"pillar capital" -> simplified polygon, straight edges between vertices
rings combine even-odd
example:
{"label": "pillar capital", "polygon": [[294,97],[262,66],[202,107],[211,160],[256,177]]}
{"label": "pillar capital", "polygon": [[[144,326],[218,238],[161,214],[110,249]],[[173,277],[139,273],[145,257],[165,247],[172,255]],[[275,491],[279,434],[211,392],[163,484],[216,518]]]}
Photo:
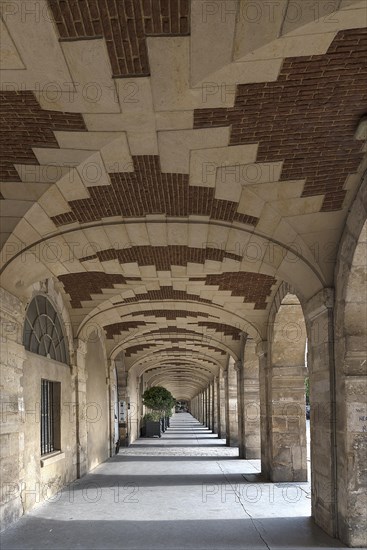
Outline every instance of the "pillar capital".
{"label": "pillar capital", "polygon": [[268,342],[266,341],[261,341],[257,344],[256,349],[256,354],[257,354],[259,358],[263,356],[266,356],[268,352]]}
{"label": "pillar capital", "polygon": [[84,356],[87,354],[87,343],[83,340],[79,338],[75,338],[73,342],[73,348],[75,353],[80,354]]}
{"label": "pillar capital", "polygon": [[243,361],[239,360],[237,360],[234,364],[234,368],[236,372],[240,372],[242,370],[243,366]]}
{"label": "pillar capital", "polygon": [[316,318],[327,310],[333,309],[334,305],[334,289],[330,288],[324,288],[321,290],[311,298],[309,299],[304,308],[304,313],[307,320],[312,320]]}

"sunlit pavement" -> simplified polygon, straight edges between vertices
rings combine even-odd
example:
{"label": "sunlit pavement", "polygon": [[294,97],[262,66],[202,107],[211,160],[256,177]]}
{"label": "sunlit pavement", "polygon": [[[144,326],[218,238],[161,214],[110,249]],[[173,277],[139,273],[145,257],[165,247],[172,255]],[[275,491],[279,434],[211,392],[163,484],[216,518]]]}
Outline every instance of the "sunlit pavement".
{"label": "sunlit pavement", "polygon": [[39,506],[2,535],[1,549],[131,549],[138,550],[209,549],[213,550],[238,549],[282,549],[345,548],[342,544],[330,538],[313,523],[310,517],[310,488],[308,483],[266,483],[261,480],[260,460],[239,460],[237,449],[226,447],[225,443],[186,412],[174,415],[171,426],[161,438],[141,439],[64,490],[47,503]]}

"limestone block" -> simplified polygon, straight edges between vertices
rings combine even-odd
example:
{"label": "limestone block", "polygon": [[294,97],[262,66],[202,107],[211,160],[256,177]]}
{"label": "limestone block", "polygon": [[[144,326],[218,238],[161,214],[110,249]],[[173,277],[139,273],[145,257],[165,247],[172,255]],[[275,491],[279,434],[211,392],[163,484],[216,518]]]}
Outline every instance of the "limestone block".
{"label": "limestone block", "polygon": [[213,73],[231,62],[232,58],[233,42],[236,25],[236,18],[238,6],[238,0],[228,0],[226,2],[218,1],[210,3],[197,1],[192,3],[191,22],[191,42],[190,46],[191,62],[191,81],[194,85],[199,82],[203,81]]}
{"label": "limestone block", "polygon": [[161,161],[161,166],[162,172],[173,173],[184,173],[188,174],[190,171],[190,151],[193,149],[204,149],[222,147],[227,147],[229,140],[229,128],[215,128],[211,129],[184,130],[174,131],[162,131],[158,132],[158,144]]}
{"label": "limestone block", "polygon": [[0,61],[2,69],[6,70],[14,70],[25,69],[24,63],[23,63],[18,51],[3,21],[0,21],[0,28],[1,46]]}
{"label": "limestone block", "polygon": [[2,13],[5,25],[25,68],[20,71],[18,66],[14,69],[4,69],[2,76],[2,87],[6,83],[11,83],[11,89],[41,90],[46,93],[51,82],[54,89],[67,91],[69,89],[66,84],[72,84],[72,78],[59,44],[57,32],[46,0],[27,0],[27,4],[18,1],[15,3],[6,5]]}

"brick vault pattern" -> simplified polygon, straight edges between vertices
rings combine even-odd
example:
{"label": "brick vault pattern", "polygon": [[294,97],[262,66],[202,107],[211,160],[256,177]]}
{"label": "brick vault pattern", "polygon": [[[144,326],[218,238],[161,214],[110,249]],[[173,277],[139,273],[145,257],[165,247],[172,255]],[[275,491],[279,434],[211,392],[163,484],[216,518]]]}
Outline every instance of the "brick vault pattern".
{"label": "brick vault pattern", "polygon": [[111,249],[99,251],[95,254],[87,257],[81,258],[81,262],[97,259],[101,262],[114,260],[118,260],[120,264],[135,262],[140,266],[147,266],[154,265],[158,271],[169,271],[173,265],[178,266],[186,266],[188,262],[204,264],[206,260],[222,262],[226,259],[232,259],[240,262],[242,258],[240,255],[230,253],[218,248],[199,248],[176,245],[170,245],[168,246],[132,246],[128,248],[118,249]]}
{"label": "brick vault pattern", "polygon": [[[130,346],[125,353],[125,357],[129,357],[142,351],[159,346],[165,345],[167,344],[184,343],[196,346],[198,345],[220,354],[221,355],[226,355],[226,352],[221,349],[211,345],[206,344],[202,344],[201,342],[190,341],[185,338],[172,338],[163,344],[161,342],[153,343],[147,343],[138,345]],[[167,350],[174,350],[175,346],[170,347],[172,348],[167,348]],[[177,348],[180,349],[183,351],[181,348]]]}
{"label": "brick vault pattern", "polygon": [[32,150],[32,147],[60,148],[53,132],[57,131],[86,131],[86,129],[82,115],[74,113],[68,113],[42,110],[32,91],[1,91],[0,95],[1,109],[0,119],[1,129],[1,142],[0,177],[2,181],[22,181],[13,164],[38,165],[38,161]]}
{"label": "brick vault pattern", "polygon": [[[273,277],[257,273],[243,272],[227,272],[222,274],[209,275],[204,278],[189,278],[189,281],[200,281],[207,285],[218,286],[218,291],[230,291],[232,296],[242,297],[244,303],[255,303],[254,309],[267,309],[266,299],[271,293],[272,286],[278,282]],[[131,282],[142,280],[137,277],[127,277],[117,274],[106,274],[102,272],[92,272],[67,274],[59,276],[59,280],[63,283],[65,291],[71,297],[71,308],[82,308],[82,301],[93,301],[92,294],[102,294],[104,289],[112,289],[117,285],[121,285]],[[205,304],[212,304],[213,300],[203,298],[197,294],[175,289],[171,286],[161,286],[159,290],[149,290],[113,303],[115,306],[152,300],[153,301],[193,301]]]}
{"label": "brick vault pattern", "polygon": [[146,36],[181,36],[188,35],[190,30],[190,0],[89,0],[79,3],[74,0],[48,0],[60,35],[61,39],[68,40],[99,38],[105,38],[112,69],[113,77],[146,76],[150,74],[148,54],[146,44]]}
{"label": "brick vault pattern", "polygon": [[[131,316],[136,317],[136,316],[155,317],[159,318],[160,317],[165,318],[168,320],[176,320],[177,318],[198,317],[203,317],[208,318],[210,314],[203,312],[192,311],[182,310],[167,310],[161,309],[163,310],[151,310],[135,311],[130,314]],[[216,317],[215,315],[211,317]]]}
{"label": "brick vault pattern", "polygon": [[113,289],[115,284],[126,284],[126,282],[139,280],[141,279],[132,277],[128,278],[118,274],[107,274],[103,272],[87,272],[85,273],[77,273],[67,274],[59,276],[59,280],[63,283],[65,291],[71,298],[71,308],[81,308],[82,306],[81,302],[92,300],[91,294],[101,294],[103,289]]}
{"label": "brick vault pattern", "polygon": [[367,66],[365,62],[367,51],[367,28],[340,31],[326,54],[285,59],[277,82],[238,85],[234,108],[201,109],[195,110],[194,127],[199,128],[226,126],[231,125],[230,145],[259,142],[257,162],[267,162],[284,161],[281,181],[306,179],[303,196],[326,194],[321,211],[329,211],[341,209],[346,192],[343,188],[348,174],[356,172],[363,157],[360,143],[354,139],[357,123],[367,107]]}
{"label": "brick vault pattern", "polygon": [[206,215],[213,219],[233,222],[236,221],[256,226],[258,219],[252,216],[248,216],[237,212],[238,203],[215,198],[215,189],[198,186],[189,186],[189,176],[185,174],[177,174],[161,173],[159,156],[133,156],[134,172],[110,173],[111,185],[97,186],[88,188],[91,198],[69,201],[71,211],[52,217],[54,224],[60,226],[78,221],[84,223],[100,220],[106,217],[116,216],[131,217],[139,217],[151,214],[164,214],[172,216]]}
{"label": "brick vault pattern", "polygon": [[276,284],[277,280],[270,276],[256,273],[244,272],[224,272],[226,273],[208,275],[204,278],[197,277],[193,277],[188,280],[193,281],[203,281],[207,285],[214,285],[219,287],[219,290],[231,291],[231,296],[238,296],[244,298],[243,302],[255,302],[255,309],[266,309],[266,297],[270,295],[272,286]]}
{"label": "brick vault pattern", "polygon": [[[211,336],[210,333],[200,332],[184,328],[179,328],[176,326],[172,326],[150,330],[141,335],[141,336],[145,338],[156,335],[165,336],[181,334],[198,337],[202,336],[202,341],[207,343]],[[131,321],[129,322],[119,323],[115,323],[105,326],[106,335],[107,339],[113,339],[114,336],[118,336],[125,332],[149,326],[145,321]],[[202,327],[216,330],[216,332],[220,332],[225,336],[230,336],[235,340],[240,340],[240,330],[228,325],[222,324],[200,322]]]}

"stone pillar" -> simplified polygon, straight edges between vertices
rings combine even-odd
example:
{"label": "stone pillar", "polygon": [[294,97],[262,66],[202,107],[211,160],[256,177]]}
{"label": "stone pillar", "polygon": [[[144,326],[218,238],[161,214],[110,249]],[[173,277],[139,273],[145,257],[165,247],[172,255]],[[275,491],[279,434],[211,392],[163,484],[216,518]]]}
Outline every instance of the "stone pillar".
{"label": "stone pillar", "polygon": [[24,461],[28,459],[24,455],[24,427],[25,415],[22,380],[23,372],[23,365],[26,360],[26,354],[22,341],[24,310],[20,301],[16,297],[0,288],[0,306],[1,340],[0,352],[1,362],[1,379],[2,383],[1,396],[1,417],[0,430],[1,452],[1,524],[3,530],[20,518],[24,514],[22,494],[25,476]]}
{"label": "stone pillar", "polygon": [[213,433],[218,434],[218,405],[218,377],[215,377],[213,383]]}
{"label": "stone pillar", "polygon": [[198,415],[198,419],[202,425],[203,423],[203,395],[201,391],[198,396],[198,408],[199,412]]}
{"label": "stone pillar", "polygon": [[225,381],[223,371],[220,371],[218,377],[218,437],[222,439],[226,439],[226,402],[225,385]]}
{"label": "stone pillar", "polygon": [[256,345],[254,341],[247,339],[243,354],[245,359],[236,362],[235,366],[237,374],[238,417],[239,445],[239,457],[245,459],[256,458],[260,458],[260,407],[259,384],[259,375],[258,358],[256,354]]}
{"label": "stone pillar", "polygon": [[112,456],[114,455],[116,450],[115,445],[115,404],[117,396],[117,389],[115,381],[115,365],[114,360],[107,360],[108,372],[107,382],[108,392],[109,418],[109,455]]}
{"label": "stone pillar", "polygon": [[335,331],[336,413],[337,472],[338,536],[349,547],[367,547],[366,481],[367,393],[367,296],[365,282],[367,247],[367,186],[362,184],[350,211],[339,247],[339,255],[335,273],[335,284],[336,288],[334,321]]}
{"label": "stone pillar", "polygon": [[268,375],[269,371],[268,366],[268,345],[267,341],[262,341],[256,346],[256,350],[259,360],[259,371],[260,393],[260,425],[261,447],[261,470],[264,476],[268,475],[270,468],[269,449],[270,451],[270,436],[269,423],[268,421],[270,417],[270,404],[268,396]]}
{"label": "stone pillar", "polygon": [[210,430],[210,386],[207,386],[206,391],[206,425]]}
{"label": "stone pillar", "polygon": [[209,384],[206,391],[207,397],[207,426],[211,431],[212,427],[212,421],[211,423],[212,417],[212,391],[211,384]]}
{"label": "stone pillar", "polygon": [[281,359],[271,363],[269,356],[267,368],[265,372],[267,387],[266,431],[267,435],[265,444],[269,447],[266,463],[262,463],[262,473],[273,482],[284,482],[307,481],[307,459],[306,436],[305,403],[305,383],[306,369],[304,365],[289,365],[286,350]]}
{"label": "stone pillar", "polygon": [[237,374],[234,365],[234,360],[230,356],[227,368],[226,387],[226,400],[227,406],[226,417],[227,415],[226,440],[227,446],[238,446],[239,443],[238,430],[237,396]]}
{"label": "stone pillar", "polygon": [[333,327],[333,291],[329,289],[324,289],[309,300],[305,309],[305,315],[309,338],[308,343],[308,362],[310,385],[311,423],[311,469],[312,491],[312,514],[316,523],[329,534],[334,537],[338,535],[336,491],[337,482],[335,421],[336,415],[335,404],[334,338]]}
{"label": "stone pillar", "polygon": [[74,340],[74,359],[75,363],[72,367],[72,378],[75,389],[76,428],[77,440],[77,452],[76,457],[77,477],[80,478],[88,472],[88,452],[87,429],[87,420],[86,416],[87,410],[87,398],[86,383],[87,379],[86,364],[87,344],[81,339]]}
{"label": "stone pillar", "polygon": [[261,458],[260,425],[260,400],[259,377],[259,360],[256,351],[256,343],[248,337],[244,351],[244,371],[243,369],[244,399],[245,406],[244,411],[244,435],[242,451],[244,455],[243,457],[248,459],[252,458],[257,459]]}
{"label": "stone pillar", "polygon": [[244,411],[245,407],[244,394],[244,365],[242,360],[235,361],[234,368],[236,373],[237,381],[237,409],[238,431],[239,458],[245,458],[244,446],[245,432],[245,424]]}

